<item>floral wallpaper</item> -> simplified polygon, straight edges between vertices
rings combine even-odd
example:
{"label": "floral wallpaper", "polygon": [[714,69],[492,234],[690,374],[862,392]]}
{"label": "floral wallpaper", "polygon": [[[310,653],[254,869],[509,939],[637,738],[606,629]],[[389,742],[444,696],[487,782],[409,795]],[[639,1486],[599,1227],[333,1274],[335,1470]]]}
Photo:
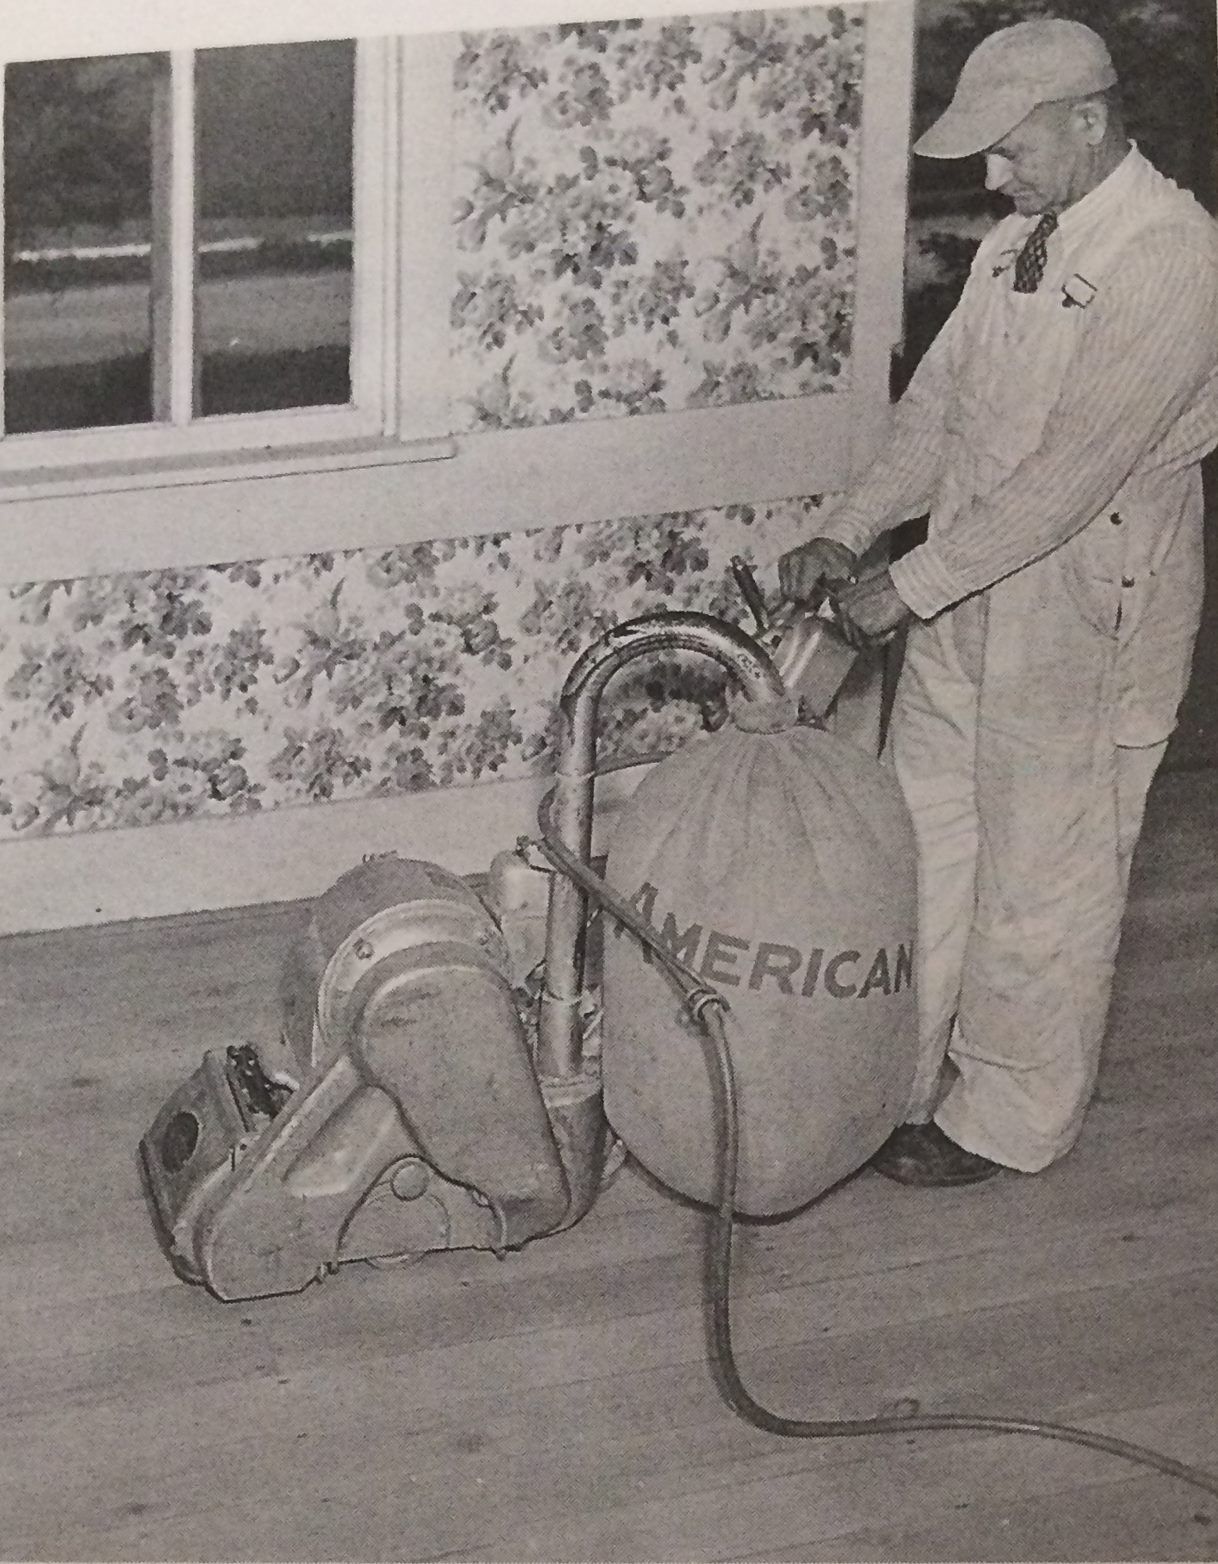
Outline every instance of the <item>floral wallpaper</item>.
{"label": "floral wallpaper", "polygon": [[[818,502],[807,500],[664,515],[349,553],[32,584],[0,590],[0,824],[9,834],[29,835],[226,814],[547,772],[555,698],[576,655],[606,627],[651,608],[691,608],[747,620],[727,564],[734,552],[758,561],[761,584],[776,588],[772,560],[807,533]],[[720,686],[713,664],[679,655],[637,663],[616,676],[602,705],[601,757],[661,753],[699,727],[702,705]]]}
{"label": "floral wallpaper", "polygon": [[458,270],[452,308],[462,429],[502,428],[801,396],[844,383],[849,363],[863,51],[863,7],[857,6],[743,13],[690,20],[617,21],[465,36],[456,67],[456,221]]}
{"label": "floral wallpaper", "polygon": [[[576,654],[609,624],[666,604],[745,617],[727,568],[736,551],[765,564],[808,532],[818,500],[803,499],[363,551],[0,587],[0,836],[74,832],[512,778],[547,769],[555,697]],[[575,25],[463,36],[455,65],[454,271],[450,317],[459,433],[799,396],[848,383],[863,48],[863,5]],[[694,729],[718,676],[708,663],[679,659],[642,664],[620,676],[603,706],[603,756],[656,754]]]}

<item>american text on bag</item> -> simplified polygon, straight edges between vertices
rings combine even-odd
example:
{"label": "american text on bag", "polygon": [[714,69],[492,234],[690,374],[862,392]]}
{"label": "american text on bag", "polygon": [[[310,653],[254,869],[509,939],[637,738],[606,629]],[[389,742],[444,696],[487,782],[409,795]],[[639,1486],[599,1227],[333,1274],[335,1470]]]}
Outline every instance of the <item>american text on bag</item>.
{"label": "american text on bag", "polygon": [[[753,941],[694,922],[679,931],[674,913],[667,912],[657,932],[660,943],[709,983],[760,991],[768,978],[782,994],[810,998],[819,990],[835,999],[867,998],[875,994],[894,995],[911,986],[913,970],[913,942],[898,943],[894,953],[881,945],[870,958],[859,949],[842,949],[829,954],[824,947],[813,947],[805,953],[797,947],[781,942]],[[629,900],[651,927],[656,928],[657,888],[646,881]],[[644,947],[644,959],[651,965],[653,955]],[[619,936],[625,931],[620,924],[615,930]]]}

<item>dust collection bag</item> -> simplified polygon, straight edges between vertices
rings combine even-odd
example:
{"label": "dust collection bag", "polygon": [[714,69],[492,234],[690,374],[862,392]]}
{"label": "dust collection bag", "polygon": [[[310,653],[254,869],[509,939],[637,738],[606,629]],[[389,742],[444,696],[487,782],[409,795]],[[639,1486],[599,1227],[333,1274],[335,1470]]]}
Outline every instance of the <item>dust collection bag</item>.
{"label": "dust collection bag", "polygon": [[[612,838],[605,876],[637,909],[668,948],[726,997],[731,1008],[725,1024],[737,1081],[740,1119],[738,1211],[751,1216],[794,1210],[867,1161],[903,1116],[914,1073],[917,1046],[913,970],[916,903],[913,831],[894,776],[863,750],[818,728],[796,725],[790,703],[739,705],[727,727],[695,739],[658,765],[637,788]],[[715,1200],[717,1122],[705,1038],[683,1007],[675,985],[632,933],[608,919],[605,940],[603,1072],[606,1113],[614,1130],[635,1157],[669,1187],[702,1202]]]}

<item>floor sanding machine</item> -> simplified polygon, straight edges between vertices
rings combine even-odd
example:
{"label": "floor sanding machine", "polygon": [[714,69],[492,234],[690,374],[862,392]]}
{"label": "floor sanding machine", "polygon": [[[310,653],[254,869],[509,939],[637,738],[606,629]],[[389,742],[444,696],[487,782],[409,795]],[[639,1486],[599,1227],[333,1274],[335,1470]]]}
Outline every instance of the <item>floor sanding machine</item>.
{"label": "floor sanding machine", "polygon": [[[226,1301],[292,1293],[356,1260],[389,1267],[455,1247],[506,1253],[577,1223],[627,1152],[712,1210],[708,1254],[710,1354],[724,1398],[746,1419],[781,1436],[827,1437],[946,1428],[1035,1434],[1105,1450],[1218,1493],[1218,1480],[1158,1453],[1077,1429],[1020,1418],[935,1415],[808,1421],[779,1417],[759,1405],[742,1385],[731,1350],[729,1287],[733,1225],[740,1212],[767,1213],[766,1178],[801,1204],[865,1162],[901,1117],[915,1056],[912,998],[913,899],[896,888],[912,882],[912,841],[898,837],[906,864],[886,880],[885,835],[866,814],[868,788],[892,816],[890,775],[849,741],[823,731],[859,651],[829,595],[819,605],[769,610],[745,561],[732,567],[754,621],[751,632],[703,613],[658,611],[610,629],[575,662],[561,692],[554,784],[541,808],[540,836],[502,851],[476,882],[431,863],[382,854],[353,867],[317,900],[282,969],[280,1036],[214,1050],[164,1104],[139,1146],[145,1185],[161,1240],[178,1275]],[[611,887],[594,867],[592,839],[598,708],[608,680],[636,658],[701,653],[725,672],[725,699],[705,716],[712,731],[731,723],[762,732],[795,721],[810,748],[815,789],[847,823],[834,901],[871,896],[884,931],[868,944],[839,907],[809,909],[800,938],[751,941],[732,912],[657,913],[655,885]],[[661,977],[673,1002],[655,1048],[628,1056],[620,1122],[605,1111],[605,1054],[616,1022],[602,982],[607,943],[626,932],[645,961],[637,992]],[[658,1082],[681,1049],[692,1049],[706,1102],[707,1174],[676,1181],[647,1154],[647,1129],[669,1144],[682,1138],[648,1116],[630,1072]],[[809,1017],[795,1055],[747,1057],[749,1038],[730,1029],[756,997],[789,1007],[771,1027],[790,1033],[789,1017]],[[766,1106],[804,1091],[823,1114],[804,1138],[824,1143],[774,1149]],[[870,853],[876,865],[870,883],[851,868]],[[674,1092],[678,1118],[693,1090],[683,1081]],[[800,1158],[795,1184],[783,1159]],[[792,1061],[804,1086],[792,1094]]]}
{"label": "floor sanding machine", "polygon": [[[387,855],[365,859],[320,897],[282,969],[282,1035],[213,1052],[165,1104],[140,1146],[147,1185],[174,1267],[228,1300],[297,1291],[348,1260],[395,1261],[442,1248],[484,1248],[500,1254],[575,1223],[589,1208],[616,1148],[602,1109],[599,997],[590,959],[588,892],[524,842],[497,855],[480,890],[436,864]],[[703,614],[665,612],[616,626],[577,661],[563,689],[556,786],[548,808],[559,847],[585,865],[590,862],[597,711],[602,690],[615,671],[637,658],[680,650],[705,653],[725,668],[737,701],[773,700],[794,691],[809,722],[823,719],[857,656],[834,625],[831,609],[770,615],[746,563],[732,562],[755,620],[755,636]],[[704,714],[709,727],[721,726],[727,706],[718,703]]]}

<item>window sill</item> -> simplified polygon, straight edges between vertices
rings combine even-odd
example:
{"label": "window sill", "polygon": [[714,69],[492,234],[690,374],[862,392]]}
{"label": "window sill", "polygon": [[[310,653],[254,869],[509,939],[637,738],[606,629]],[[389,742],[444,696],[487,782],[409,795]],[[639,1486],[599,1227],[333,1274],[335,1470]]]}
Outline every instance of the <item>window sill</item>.
{"label": "window sill", "polygon": [[224,453],[208,452],[190,456],[151,457],[0,472],[0,503],[172,488],[447,460],[457,455],[457,442],[451,435],[411,441],[359,440],[326,442],[300,446],[236,450]]}
{"label": "window sill", "polygon": [[833,492],[848,480],[855,448],[866,442],[881,404],[858,390],[783,401],[770,401],[632,418],[595,419],[394,444],[370,439],[204,457],[135,461],[75,470],[29,469],[0,478],[0,533],[0,585],[200,566],[228,561],[399,547],[426,541],[539,529]]}

